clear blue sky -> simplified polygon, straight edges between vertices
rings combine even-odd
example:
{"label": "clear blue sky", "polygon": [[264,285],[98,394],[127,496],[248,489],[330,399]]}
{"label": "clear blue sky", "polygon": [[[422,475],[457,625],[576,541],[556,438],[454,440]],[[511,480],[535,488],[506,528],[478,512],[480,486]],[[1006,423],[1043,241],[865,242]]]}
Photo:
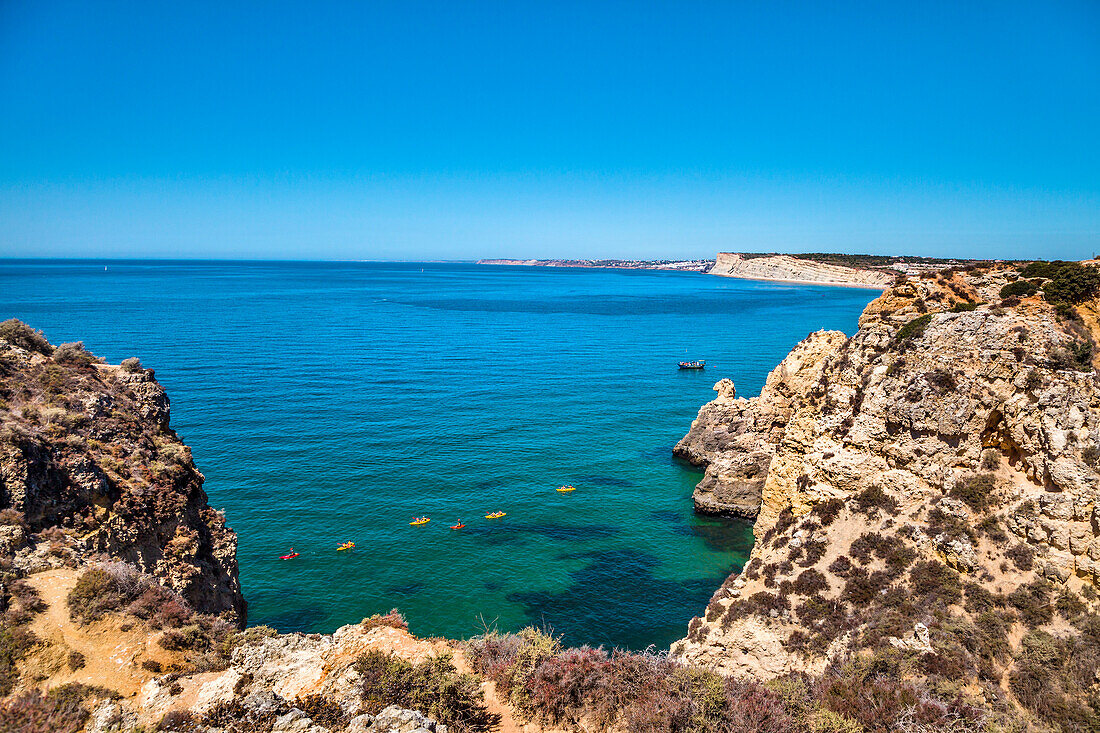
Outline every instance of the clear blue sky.
{"label": "clear blue sky", "polygon": [[481,257],[689,257],[732,251],[852,251],[962,256],[1079,258],[1100,250],[1100,2],[941,2],[517,2],[68,2],[0,0],[0,256],[106,256],[385,259],[467,259]]}

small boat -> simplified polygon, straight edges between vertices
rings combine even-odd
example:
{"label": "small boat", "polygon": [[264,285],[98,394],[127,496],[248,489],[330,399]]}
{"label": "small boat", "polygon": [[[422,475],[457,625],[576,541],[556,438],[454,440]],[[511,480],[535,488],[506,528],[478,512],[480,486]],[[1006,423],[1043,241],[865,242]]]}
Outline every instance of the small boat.
{"label": "small boat", "polygon": [[337,551],[341,551],[350,550],[355,548],[355,542],[349,541],[339,545],[337,548]]}
{"label": "small boat", "polygon": [[706,360],[695,360],[691,361],[682,361],[678,363],[679,369],[683,369],[700,370],[705,369]]}
{"label": "small boat", "polygon": [[417,517],[409,524],[413,526],[426,524],[431,521],[429,517]]}
{"label": "small boat", "polygon": [[506,513],[502,511],[498,511],[493,513],[485,515],[485,519],[491,519],[500,518],[506,516]]}
{"label": "small boat", "polygon": [[562,493],[575,491],[577,487],[570,485],[562,486],[556,489],[557,491]]}
{"label": "small boat", "polygon": [[286,555],[280,556],[280,560],[287,560],[297,558],[300,554],[296,552],[291,547],[291,553]]}
{"label": "small boat", "polygon": [[463,529],[466,525],[464,523],[460,522],[458,524],[450,526],[450,529],[455,530]]}

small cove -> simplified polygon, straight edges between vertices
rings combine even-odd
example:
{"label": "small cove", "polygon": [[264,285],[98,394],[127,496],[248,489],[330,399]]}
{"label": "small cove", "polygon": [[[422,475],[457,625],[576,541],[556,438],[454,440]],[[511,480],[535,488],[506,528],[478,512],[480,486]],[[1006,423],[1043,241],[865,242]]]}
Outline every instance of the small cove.
{"label": "small cove", "polygon": [[[689,498],[699,473],[670,455],[719,377],[732,377],[743,395],[757,394],[769,370],[809,331],[830,327],[850,333],[873,291],[735,280],[690,273],[497,267],[454,264],[6,261],[0,262],[0,315],[22,318],[56,342],[79,340],[114,363],[133,354],[154,369],[172,399],[172,426],[192,448],[213,506],[223,510],[240,537],[239,561],[252,624],[269,624],[283,631],[323,632],[397,606],[418,635],[471,636],[488,623],[509,631],[530,623],[555,629],[573,645],[664,646],[680,636],[723,579],[743,562],[753,541],[748,523],[696,517]],[[704,372],[680,372],[674,364],[685,357],[709,360]],[[408,526],[420,514],[433,518],[427,526]],[[336,552],[337,544],[355,540],[355,551]],[[579,488],[568,495],[553,490],[566,482]],[[301,555],[293,561],[277,559],[292,547]],[[484,520],[495,509],[509,513],[503,520]],[[461,519],[466,530],[447,529]]]}

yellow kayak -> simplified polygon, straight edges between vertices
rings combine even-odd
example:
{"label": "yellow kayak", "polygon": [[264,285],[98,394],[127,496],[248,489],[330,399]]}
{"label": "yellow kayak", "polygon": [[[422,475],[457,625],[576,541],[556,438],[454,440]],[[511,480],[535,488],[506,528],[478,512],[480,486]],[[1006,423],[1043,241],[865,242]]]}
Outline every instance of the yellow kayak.
{"label": "yellow kayak", "polygon": [[337,547],[338,551],[350,550],[355,548],[355,543],[350,541],[342,544]]}
{"label": "yellow kayak", "polygon": [[556,489],[559,492],[571,492],[576,490],[576,486],[569,485],[567,486],[563,486]]}
{"label": "yellow kayak", "polygon": [[507,513],[500,511],[485,515],[485,519],[491,519],[500,518],[506,516]]}
{"label": "yellow kayak", "polygon": [[413,526],[426,524],[431,521],[430,518],[425,517],[419,518],[409,523]]}

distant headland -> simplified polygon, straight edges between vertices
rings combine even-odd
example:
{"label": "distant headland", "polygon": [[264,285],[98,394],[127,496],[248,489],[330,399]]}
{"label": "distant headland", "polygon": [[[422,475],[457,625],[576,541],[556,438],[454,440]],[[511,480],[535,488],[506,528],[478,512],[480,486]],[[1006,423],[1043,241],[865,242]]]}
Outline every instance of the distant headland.
{"label": "distant headland", "polygon": [[485,265],[663,270],[690,271],[746,279],[809,284],[884,289],[890,287],[900,275],[910,276],[929,271],[972,264],[977,261],[909,256],[857,255],[820,253],[795,254],[720,252],[715,259],[682,260],[560,259],[481,259],[476,264]]}
{"label": "distant headland", "polygon": [[714,266],[716,260],[638,260],[604,259],[595,260],[581,259],[483,259],[476,262],[480,265],[529,266],[548,267],[597,268],[664,270],[673,270],[707,272]]}

